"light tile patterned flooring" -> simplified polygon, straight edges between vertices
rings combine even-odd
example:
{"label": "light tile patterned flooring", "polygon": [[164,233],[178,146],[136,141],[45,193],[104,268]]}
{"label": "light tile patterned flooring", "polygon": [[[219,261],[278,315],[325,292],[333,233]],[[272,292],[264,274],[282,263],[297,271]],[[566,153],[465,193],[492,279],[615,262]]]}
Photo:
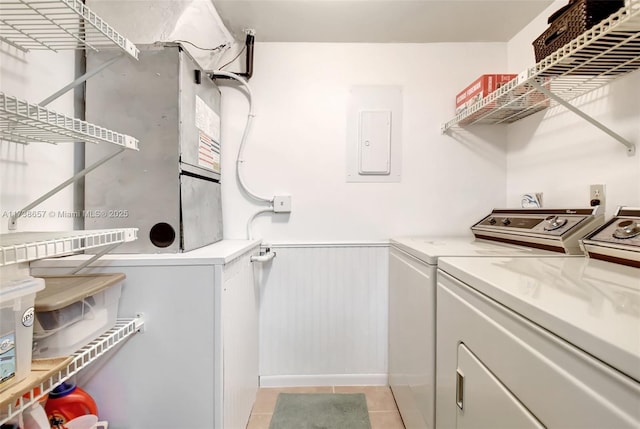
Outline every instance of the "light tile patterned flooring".
{"label": "light tile patterned flooring", "polygon": [[268,429],[277,398],[279,393],[361,393],[365,394],[372,429],[405,429],[398,411],[392,394],[388,386],[325,386],[321,387],[300,387],[278,388],[260,388],[246,429]]}

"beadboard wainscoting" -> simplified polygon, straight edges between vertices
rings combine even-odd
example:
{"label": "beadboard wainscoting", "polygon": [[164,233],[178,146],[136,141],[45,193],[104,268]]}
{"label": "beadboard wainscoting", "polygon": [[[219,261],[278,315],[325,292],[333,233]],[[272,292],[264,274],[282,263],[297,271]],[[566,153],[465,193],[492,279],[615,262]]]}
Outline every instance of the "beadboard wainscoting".
{"label": "beadboard wainscoting", "polygon": [[273,244],[269,245],[278,255],[259,270],[260,300],[260,324],[259,341],[260,383],[262,387],[338,385],[376,385],[387,384],[388,298],[388,270],[389,244],[385,242],[369,243]]}

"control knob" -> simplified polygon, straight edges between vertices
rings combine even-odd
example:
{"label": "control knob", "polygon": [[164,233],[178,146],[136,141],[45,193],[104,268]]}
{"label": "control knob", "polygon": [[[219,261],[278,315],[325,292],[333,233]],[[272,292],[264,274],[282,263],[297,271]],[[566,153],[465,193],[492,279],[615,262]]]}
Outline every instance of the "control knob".
{"label": "control knob", "polygon": [[547,224],[544,228],[544,230],[548,231],[552,231],[560,228],[566,224],[567,223],[567,219],[566,218],[562,219],[557,216],[553,215],[549,216],[544,220],[548,223]]}
{"label": "control knob", "polygon": [[613,236],[619,239],[628,239],[640,235],[640,226],[635,221],[631,220],[625,220],[617,224],[618,228],[614,231]]}
{"label": "control knob", "polygon": [[512,221],[508,218],[503,218],[501,222],[504,226],[508,226],[511,222]]}
{"label": "control knob", "polygon": [[490,217],[492,218],[489,218],[488,222],[490,222],[488,223],[492,225],[496,224],[497,221],[496,220],[494,217]]}

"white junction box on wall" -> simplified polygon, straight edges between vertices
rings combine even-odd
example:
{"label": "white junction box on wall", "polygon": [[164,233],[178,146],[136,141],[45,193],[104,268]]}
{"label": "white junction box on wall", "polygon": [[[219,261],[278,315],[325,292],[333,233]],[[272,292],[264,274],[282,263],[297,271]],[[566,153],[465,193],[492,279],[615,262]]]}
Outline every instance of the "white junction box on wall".
{"label": "white junction box on wall", "polygon": [[357,86],[351,88],[347,112],[347,182],[400,182],[401,154],[402,100],[402,88],[398,86]]}
{"label": "white junction box on wall", "polygon": [[276,213],[291,213],[291,195],[282,195],[280,196],[275,196],[273,203],[273,211]]}

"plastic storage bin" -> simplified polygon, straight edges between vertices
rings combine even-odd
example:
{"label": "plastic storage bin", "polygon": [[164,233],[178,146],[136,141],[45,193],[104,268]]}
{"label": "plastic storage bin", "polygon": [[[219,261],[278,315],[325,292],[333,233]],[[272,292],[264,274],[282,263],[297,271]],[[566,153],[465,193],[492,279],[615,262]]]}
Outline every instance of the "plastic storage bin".
{"label": "plastic storage bin", "polygon": [[0,285],[0,391],[26,378],[31,370],[32,348],[32,338],[34,318],[34,302],[37,292],[44,289],[45,281],[40,278],[28,277],[24,279],[10,282]]}
{"label": "plastic storage bin", "polygon": [[43,276],[47,287],[35,297],[35,319],[33,335],[34,342],[33,357],[37,359],[69,356],[115,325],[124,274],[111,274],[58,276]]}

